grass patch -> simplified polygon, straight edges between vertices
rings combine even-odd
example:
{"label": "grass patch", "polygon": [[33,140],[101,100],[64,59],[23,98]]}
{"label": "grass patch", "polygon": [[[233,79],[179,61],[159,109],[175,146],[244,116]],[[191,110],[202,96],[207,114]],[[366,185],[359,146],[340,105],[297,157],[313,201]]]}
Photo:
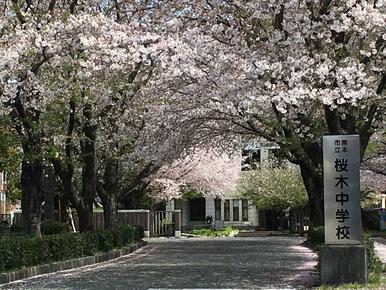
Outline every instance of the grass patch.
{"label": "grass patch", "polygon": [[239,230],[235,228],[231,227],[226,227],[223,229],[194,229],[191,233],[194,235],[202,236],[207,237],[225,237],[234,236],[238,234]]}
{"label": "grass patch", "polygon": [[368,282],[366,285],[354,284],[345,284],[337,286],[329,286],[323,285],[317,289],[324,290],[333,290],[354,289],[386,289],[386,277],[381,275],[377,275],[373,273],[369,273],[368,278]]}

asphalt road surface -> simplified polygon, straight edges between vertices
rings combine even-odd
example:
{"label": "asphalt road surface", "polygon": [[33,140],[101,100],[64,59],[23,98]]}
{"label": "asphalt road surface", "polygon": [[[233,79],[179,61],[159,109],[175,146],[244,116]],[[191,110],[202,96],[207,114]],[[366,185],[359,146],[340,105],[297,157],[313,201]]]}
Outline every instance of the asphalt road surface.
{"label": "asphalt road surface", "polygon": [[127,256],[111,261],[100,264],[41,276],[3,285],[1,289],[138,289],[255,289],[309,288],[318,284],[318,275],[316,271],[317,257],[313,252],[301,245],[304,239],[298,238],[276,237],[261,237],[257,238],[228,238],[204,239],[196,238],[174,239],[153,239],[149,241],[149,245]]}

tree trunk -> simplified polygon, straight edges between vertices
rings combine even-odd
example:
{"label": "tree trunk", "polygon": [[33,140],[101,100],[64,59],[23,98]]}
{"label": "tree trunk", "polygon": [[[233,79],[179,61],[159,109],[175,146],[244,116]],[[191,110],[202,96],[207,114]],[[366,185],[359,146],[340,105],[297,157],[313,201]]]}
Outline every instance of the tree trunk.
{"label": "tree trunk", "polygon": [[[93,230],[92,218],[93,213],[92,209],[93,203],[88,201],[88,203],[84,202],[84,198],[77,192],[73,183],[73,165],[70,161],[64,162],[60,160],[56,159],[53,162],[56,174],[58,175],[62,183],[65,195],[65,199],[61,200],[68,200],[71,204],[76,210],[78,218],[79,224],[79,228],[80,232],[85,232]],[[66,202],[62,203],[63,210],[66,205]],[[65,218],[62,216],[62,220]]]}
{"label": "tree trunk", "polygon": [[82,183],[81,192],[77,191],[74,184],[74,166],[75,162],[73,156],[73,149],[72,140],[76,122],[75,113],[76,115],[76,107],[74,101],[70,101],[70,111],[68,123],[68,128],[65,149],[65,160],[59,159],[52,159],[56,173],[60,178],[66,197],[75,208],[78,214],[79,226],[80,232],[93,231],[93,205],[96,194],[96,182],[95,145],[97,126],[93,123],[91,105],[86,105],[83,111],[85,122],[83,129],[84,138],[81,142],[82,160],[83,165],[82,172]]}
{"label": "tree trunk", "polygon": [[45,168],[44,173],[44,219],[55,219],[55,212],[54,214],[55,208],[55,179],[54,170],[52,166],[50,166]]}
{"label": "tree trunk", "polygon": [[106,162],[103,184],[98,184],[98,193],[101,199],[104,211],[104,225],[106,229],[110,229],[119,222],[117,217],[118,211],[118,161],[112,158],[108,158]]}
{"label": "tree trunk", "polygon": [[117,204],[118,204],[117,200],[117,196],[115,195],[107,196],[109,195],[104,195],[104,198],[101,198],[104,212],[104,226],[106,229],[110,229],[114,227],[114,226],[118,224],[118,208]]}
{"label": "tree trunk", "polygon": [[93,209],[87,206],[78,206],[80,207],[76,207],[77,215],[78,215],[79,227],[79,231],[83,233],[84,232],[92,231],[93,229]]}
{"label": "tree trunk", "polygon": [[324,212],[323,189],[323,176],[317,173],[313,175],[310,174],[309,168],[305,168],[305,166],[300,165],[301,173],[302,178],[308,195],[309,200],[310,212],[310,219],[313,226],[319,226],[324,224]]}
{"label": "tree trunk", "polygon": [[93,121],[93,116],[92,109],[91,105],[85,105],[83,110],[83,114],[85,121],[83,129],[85,140],[81,144],[83,164],[82,175],[82,185],[81,196],[83,208],[78,210],[82,212],[78,212],[79,220],[84,219],[82,222],[79,222],[79,228],[81,232],[88,231],[93,229],[92,217],[93,211],[93,205],[95,200],[96,194],[96,187],[97,183],[96,178],[96,163],[95,146],[97,131],[97,125]]}
{"label": "tree trunk", "polygon": [[31,235],[35,235],[41,237],[40,225],[41,223],[41,216],[42,210],[41,210],[43,198],[43,168],[42,164],[38,161],[30,161],[24,160],[22,163],[21,184],[22,194],[22,201],[21,205],[22,209],[22,216],[23,226],[25,233]]}

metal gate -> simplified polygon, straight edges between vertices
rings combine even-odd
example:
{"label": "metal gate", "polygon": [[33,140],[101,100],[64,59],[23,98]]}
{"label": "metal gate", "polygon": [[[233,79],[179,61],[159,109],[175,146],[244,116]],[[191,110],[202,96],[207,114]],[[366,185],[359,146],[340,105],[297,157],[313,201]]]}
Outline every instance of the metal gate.
{"label": "metal gate", "polygon": [[150,235],[154,237],[161,236],[174,236],[175,228],[175,212],[173,211],[152,211],[151,214],[150,221],[151,219],[150,231]]}

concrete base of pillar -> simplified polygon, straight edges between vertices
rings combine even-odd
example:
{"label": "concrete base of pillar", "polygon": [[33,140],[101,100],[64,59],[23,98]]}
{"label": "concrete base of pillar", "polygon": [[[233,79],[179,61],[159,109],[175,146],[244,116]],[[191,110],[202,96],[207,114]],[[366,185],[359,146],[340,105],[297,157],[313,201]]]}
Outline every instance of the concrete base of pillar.
{"label": "concrete base of pillar", "polygon": [[181,238],[181,231],[175,231],[175,238]]}
{"label": "concrete base of pillar", "polygon": [[149,238],[150,236],[150,231],[146,231],[146,229],[144,232],[144,236],[145,238]]}
{"label": "concrete base of pillar", "polygon": [[364,245],[323,245],[320,249],[320,268],[321,284],[334,285],[348,283],[354,283],[365,284],[367,281],[367,265],[366,250]]}

